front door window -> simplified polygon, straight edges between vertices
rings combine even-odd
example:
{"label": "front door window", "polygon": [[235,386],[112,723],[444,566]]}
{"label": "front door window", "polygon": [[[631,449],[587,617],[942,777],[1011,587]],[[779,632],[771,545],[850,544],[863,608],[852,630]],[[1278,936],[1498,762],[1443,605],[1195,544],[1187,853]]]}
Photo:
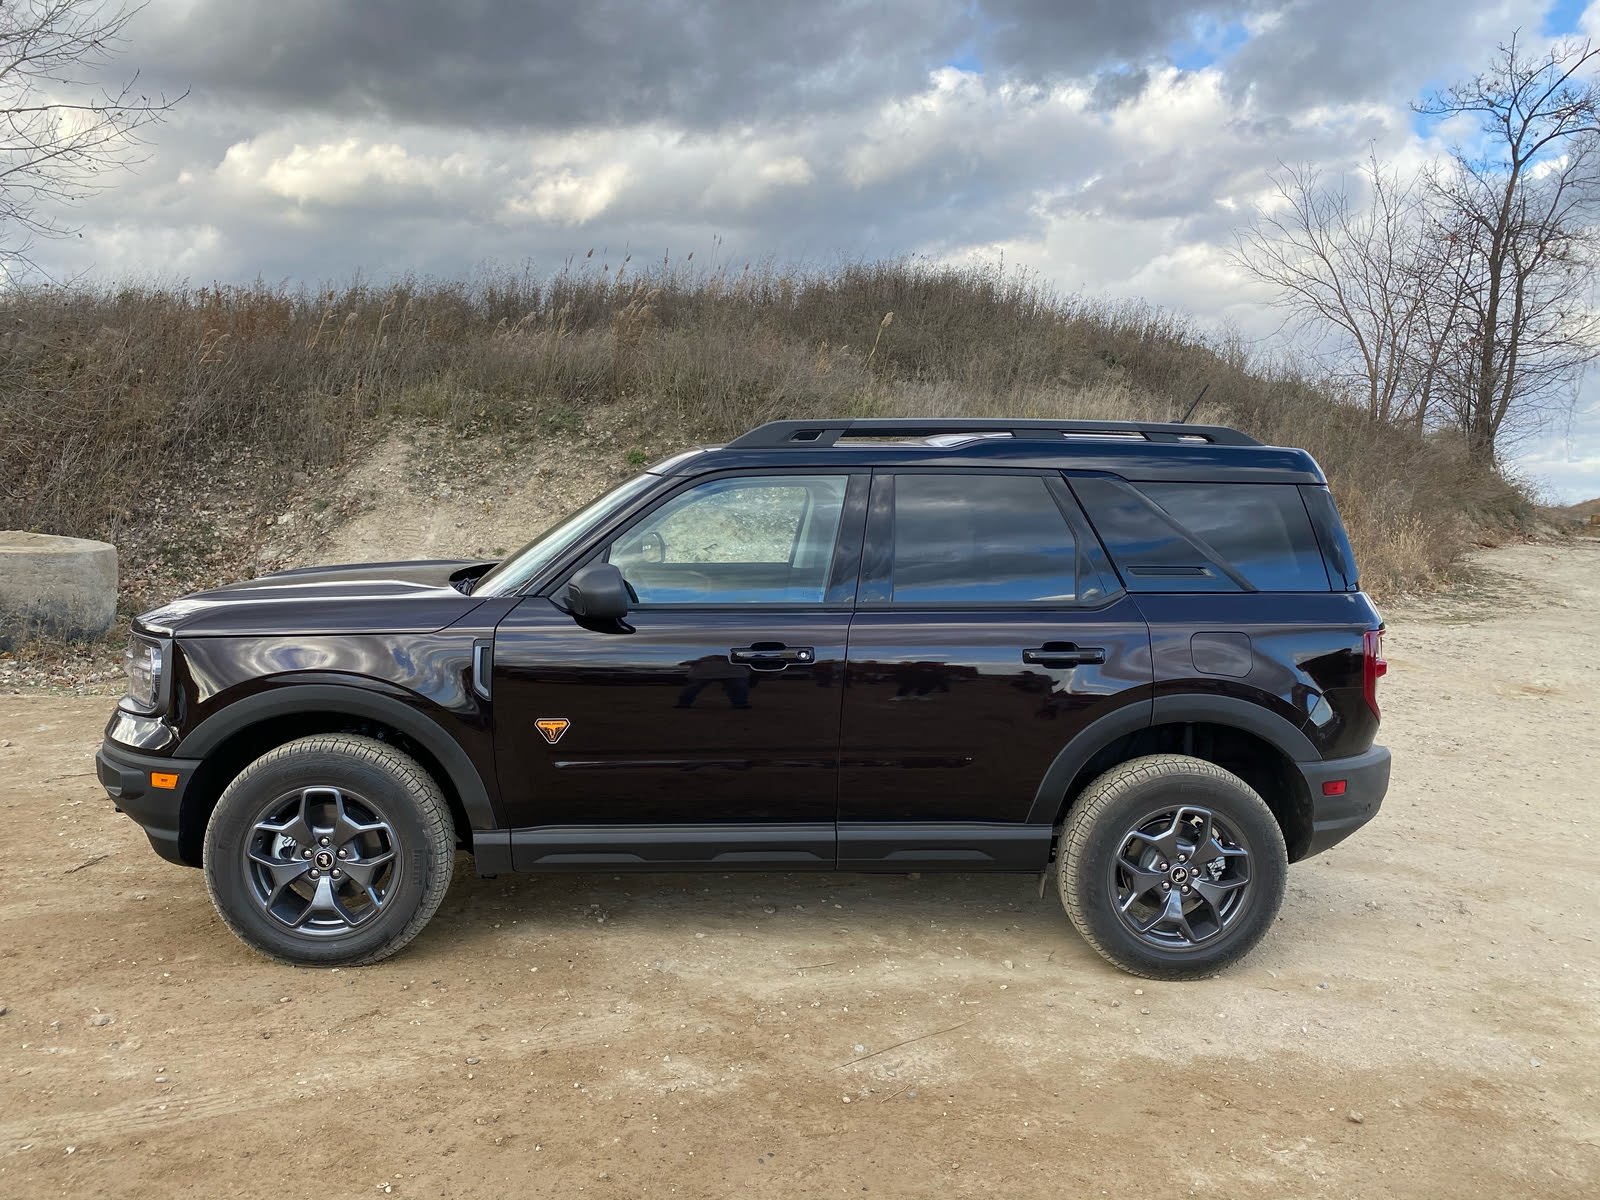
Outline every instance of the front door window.
{"label": "front door window", "polygon": [[846,475],[787,475],[718,479],[688,489],[649,514],[613,542],[605,557],[620,569],[641,605],[820,604],[824,601],[848,483]]}

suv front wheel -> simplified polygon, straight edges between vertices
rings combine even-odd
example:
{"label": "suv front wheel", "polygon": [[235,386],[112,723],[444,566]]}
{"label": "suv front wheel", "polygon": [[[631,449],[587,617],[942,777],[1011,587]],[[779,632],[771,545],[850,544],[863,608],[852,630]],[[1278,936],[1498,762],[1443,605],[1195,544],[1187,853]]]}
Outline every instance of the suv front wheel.
{"label": "suv front wheel", "polygon": [[455,845],[449,808],[436,782],[412,757],[377,739],[347,734],[309,736],[275,748],[251,763],[225,790],[209,820],[204,847],[204,870],[210,895],[220,915],[237,936],[265,956],[294,965],[363,965],[384,959],[408,944],[438,908],[451,878]]}
{"label": "suv front wheel", "polygon": [[1287,857],[1281,829],[1265,801],[1240,778],[1214,764],[1187,756],[1164,754],[1132,759],[1105,772],[1086,787],[1058,832],[1057,878],[1062,901],[1075,928],[1103,957],[1132,974],[1159,980],[1184,980],[1212,976],[1256,947],[1281,907],[1287,876]]}

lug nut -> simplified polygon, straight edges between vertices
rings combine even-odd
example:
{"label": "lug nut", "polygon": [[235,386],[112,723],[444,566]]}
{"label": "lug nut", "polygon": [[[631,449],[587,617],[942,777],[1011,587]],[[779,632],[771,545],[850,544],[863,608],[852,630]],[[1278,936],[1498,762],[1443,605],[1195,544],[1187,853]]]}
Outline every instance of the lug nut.
{"label": "lug nut", "polygon": [[312,852],[309,848],[302,850],[302,857],[308,859],[312,857]]}
{"label": "lug nut", "polygon": [[344,849],[337,850],[337,856],[341,859],[348,858],[348,850]]}
{"label": "lug nut", "polygon": [[312,869],[309,873],[310,878],[314,879],[318,879],[320,876],[320,872],[316,869]]}
{"label": "lug nut", "polygon": [[1191,890],[1189,886],[1187,885],[1182,887],[1182,894],[1189,894]]}
{"label": "lug nut", "polygon": [[336,879],[340,878],[342,873],[339,869],[336,868],[331,871],[331,876]]}
{"label": "lug nut", "polygon": [[1164,871],[1168,869],[1169,864],[1165,860],[1157,862],[1157,869]]}
{"label": "lug nut", "polygon": [[319,839],[320,845],[325,847],[330,845],[330,839],[327,837],[323,837]]}
{"label": "lug nut", "polygon": [[1181,863],[1187,861],[1187,854],[1179,854],[1179,862]]}

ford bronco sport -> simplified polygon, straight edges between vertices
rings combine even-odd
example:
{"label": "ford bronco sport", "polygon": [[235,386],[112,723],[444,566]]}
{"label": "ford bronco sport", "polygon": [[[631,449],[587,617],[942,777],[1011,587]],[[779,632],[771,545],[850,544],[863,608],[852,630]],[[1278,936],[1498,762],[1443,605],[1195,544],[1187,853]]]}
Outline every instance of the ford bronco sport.
{"label": "ford bronco sport", "polygon": [[1389,780],[1389,752],[1376,744],[1382,622],[1365,594],[1327,483],[1312,457],[1219,427],[1086,421],[858,419],[767,423],[723,446],[676,455],[617,488],[499,562],[404,562],[291,570],[179,599],[136,620],[127,655],[128,682],[96,759],[100,781],[165,859],[200,868],[226,923],[257,951],[292,964],[362,964],[388,957],[416,936],[443,899],[459,849],[470,851],[478,872],[777,870],[1046,872],[1076,929],[1106,958],[1132,973],[1171,980],[1211,975],[1258,943],[1281,906],[1288,864],[1329,848],[1375,815]]}

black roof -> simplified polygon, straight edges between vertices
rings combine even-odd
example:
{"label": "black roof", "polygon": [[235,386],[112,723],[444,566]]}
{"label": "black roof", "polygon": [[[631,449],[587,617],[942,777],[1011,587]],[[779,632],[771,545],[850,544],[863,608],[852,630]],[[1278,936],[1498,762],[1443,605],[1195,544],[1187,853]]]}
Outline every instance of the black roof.
{"label": "black roof", "polygon": [[988,466],[1107,472],[1135,481],[1169,480],[1324,484],[1325,479],[1313,458],[1303,450],[1266,446],[1240,431],[1220,426],[1136,422],[975,418],[856,418],[852,419],[769,422],[720,447],[680,455],[652,469],[671,476],[715,469],[785,466],[912,467]]}

